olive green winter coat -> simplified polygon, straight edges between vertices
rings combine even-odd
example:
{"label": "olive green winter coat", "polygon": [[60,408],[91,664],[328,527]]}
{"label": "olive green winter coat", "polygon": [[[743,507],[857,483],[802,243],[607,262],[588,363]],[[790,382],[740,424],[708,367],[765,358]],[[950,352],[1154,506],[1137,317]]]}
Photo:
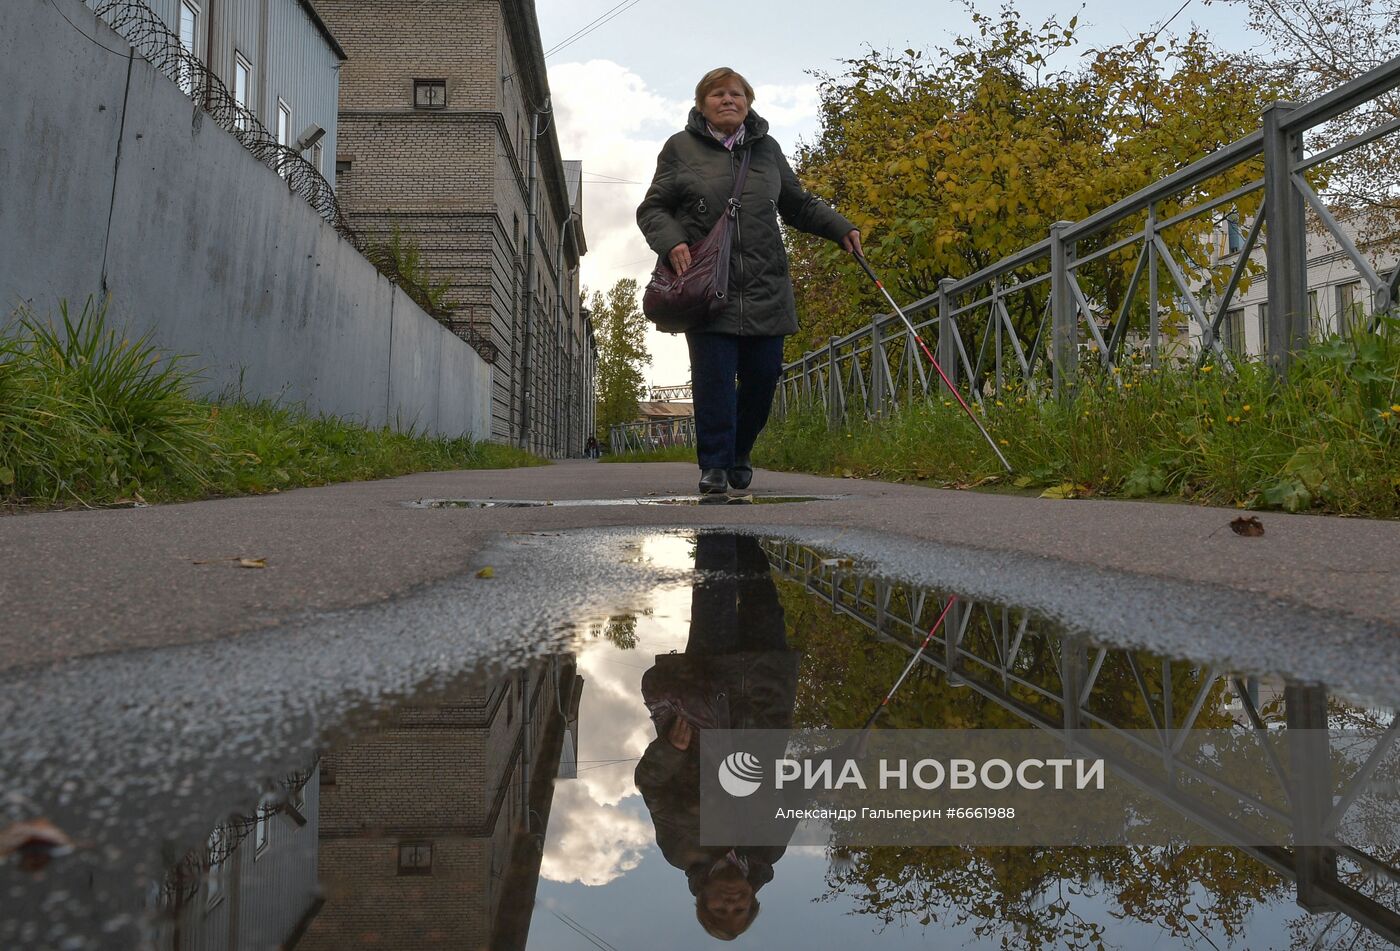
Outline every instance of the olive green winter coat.
{"label": "olive green winter coat", "polygon": [[651,248],[664,260],[678,243],[698,243],[719,219],[731,195],[743,151],[753,154],[737,220],[730,260],[728,301],[723,310],[698,330],[750,336],[789,335],[798,329],[787,257],[777,216],[794,228],[839,242],[855,226],[801,186],[778,144],[767,134],[768,123],[751,110],[745,122],[745,140],[732,153],[708,133],[705,120],[697,108],[692,110],[685,130],[672,136],[661,149],[653,182],[637,211],[637,221]]}

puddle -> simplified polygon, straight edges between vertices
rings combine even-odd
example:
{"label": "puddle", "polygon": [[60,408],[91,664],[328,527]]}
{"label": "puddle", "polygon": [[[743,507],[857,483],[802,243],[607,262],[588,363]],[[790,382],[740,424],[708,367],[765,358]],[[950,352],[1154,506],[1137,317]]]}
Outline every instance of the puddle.
{"label": "puddle", "polygon": [[[378,725],[324,748],[210,830],[196,849],[167,849],[163,873],[126,883],[128,905],[145,913],[113,919],[85,906],[92,881],[66,873],[67,855],[24,873],[13,858],[0,869],[1,918],[30,947],[269,948],[708,948],[719,934],[740,931],[734,946],[760,948],[1082,947],[1383,948],[1400,939],[1400,822],[1368,816],[1369,839],[1349,820],[1334,825],[1328,849],[1292,850],[1242,841],[1234,846],[1081,847],[921,846],[715,848],[698,842],[696,762],[670,709],[680,705],[702,720],[696,695],[662,687],[697,670],[722,687],[726,711],[768,727],[858,729],[878,707],[880,729],[1056,730],[1072,720],[1099,730],[1277,732],[1301,725],[1364,727],[1377,739],[1352,755],[1370,766],[1372,782],[1394,782],[1398,756],[1394,707],[1351,702],[1344,687],[1292,683],[1276,673],[1214,669],[1148,652],[1101,645],[1013,607],[962,600],[866,575],[859,564],[794,544],[723,534],[648,536],[637,556],[686,579],[661,586],[626,612],[581,620],[553,652],[511,668],[471,671],[384,707]],[[1229,819],[1173,793],[1164,804],[1229,840]],[[15,923],[66,914],[66,932]],[[918,650],[940,615],[943,633]]]}
{"label": "puddle", "polygon": [[702,496],[667,496],[599,499],[541,500],[469,499],[420,499],[402,504],[412,508],[461,508],[470,509],[503,508],[631,506],[658,505],[674,506],[760,504],[781,504],[837,500],[843,496],[794,496],[728,495],[717,494]]}

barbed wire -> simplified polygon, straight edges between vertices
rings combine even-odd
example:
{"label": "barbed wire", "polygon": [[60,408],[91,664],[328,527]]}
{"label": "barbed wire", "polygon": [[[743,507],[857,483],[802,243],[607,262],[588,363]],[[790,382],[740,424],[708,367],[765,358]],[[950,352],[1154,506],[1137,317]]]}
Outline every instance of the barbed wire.
{"label": "barbed wire", "polygon": [[175,83],[220,127],[235,137],[247,151],[286,180],[289,189],[304,200],[378,270],[446,328],[473,347],[487,363],[494,363],[498,355],[497,347],[470,322],[453,318],[452,309],[432,304],[423,288],[403,273],[393,255],[369,241],[351,226],[331,184],[298,150],[281,143],[250,110],[241,105],[224,83],[200,58],[185,48],[178,35],[142,0],[104,0],[96,6],[95,13],[132,45],[134,51]]}
{"label": "barbed wire", "polygon": [[175,913],[195,899],[211,869],[224,867],[233,857],[238,848],[260,822],[270,822],[273,817],[288,810],[289,806],[315,774],[320,762],[319,756],[307,768],[284,777],[278,784],[282,792],[261,802],[253,815],[234,815],[214,828],[204,844],[188,851],[170,868],[159,887],[159,908],[167,913]]}

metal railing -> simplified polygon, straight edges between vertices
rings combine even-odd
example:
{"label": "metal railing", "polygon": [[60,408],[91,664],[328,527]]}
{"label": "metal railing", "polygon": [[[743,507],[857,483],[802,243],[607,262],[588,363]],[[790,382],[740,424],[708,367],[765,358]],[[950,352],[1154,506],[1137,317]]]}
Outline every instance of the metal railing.
{"label": "metal railing", "polygon": [[[1295,883],[1300,905],[1339,912],[1390,941],[1399,940],[1400,855],[1367,851],[1347,833],[1382,761],[1393,764],[1400,722],[1346,709],[1321,686],[1282,684],[1268,703],[1261,703],[1259,682],[1223,669],[1148,655],[1145,651],[1094,643],[1084,636],[1067,633],[1023,609],[960,599],[949,608],[945,594],[868,575],[795,542],[763,545],[775,571],[831,605],[833,613],[849,619],[922,661],[923,670],[937,670],[948,688],[970,689],[1029,726],[1063,736],[1070,731],[1098,730],[1114,738],[1095,751],[1106,758],[1109,768],[1137,788]],[[1346,716],[1363,721],[1354,770],[1336,791],[1323,772],[1270,756],[1271,785],[1242,787],[1238,777],[1184,751],[1190,730],[1227,728],[1266,743],[1273,729],[1293,729],[1314,739]],[[1326,845],[1261,846],[1257,828],[1243,821],[1245,815],[1264,817],[1295,834],[1295,841],[1324,841]],[[1125,746],[1142,747],[1144,732],[1158,739],[1140,752],[1165,765],[1164,774],[1145,775],[1138,760],[1119,753]],[[946,607],[945,624],[921,653],[917,647]],[[1299,802],[1318,792],[1319,811],[1308,816]]]}
{"label": "metal railing", "polygon": [[[1400,120],[1392,120],[1315,154],[1305,155],[1304,134],[1400,85],[1399,57],[1304,105],[1275,103],[1265,110],[1261,128],[1080,221],[1055,223],[1047,237],[965,278],[941,280],[936,291],[905,308],[916,330],[932,345],[950,380],[977,400],[1001,395],[1013,384],[1035,394],[1067,392],[1085,358],[1111,371],[1132,347],[1153,369],[1168,360],[1200,366],[1211,359],[1228,372],[1234,357],[1219,333],[1233,302],[1258,268],[1251,255],[1263,240],[1268,299],[1267,360],[1281,373],[1310,338],[1306,237],[1310,226],[1335,239],[1370,290],[1373,331],[1395,304],[1400,267],[1384,277],[1360,249],[1317,190],[1329,161],[1400,131]],[[854,412],[871,418],[937,394],[940,384],[897,315],[887,313],[784,366],[777,396],[777,412],[821,406],[834,423]],[[1249,223],[1241,249],[1213,264],[1210,243],[1216,226],[1226,217]]]}
{"label": "metal railing", "polygon": [[671,419],[612,425],[609,432],[609,445],[611,453],[644,452],[679,446],[692,448],[695,444],[695,421],[693,417],[680,417]]}

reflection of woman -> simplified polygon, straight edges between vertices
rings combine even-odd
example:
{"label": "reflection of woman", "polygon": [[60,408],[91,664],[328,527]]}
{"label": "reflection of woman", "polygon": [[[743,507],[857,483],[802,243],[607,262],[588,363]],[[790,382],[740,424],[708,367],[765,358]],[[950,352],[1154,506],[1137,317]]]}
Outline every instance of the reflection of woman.
{"label": "reflection of woman", "polygon": [[778,217],[792,227],[833,240],[849,251],[861,250],[860,235],[851,223],[802,188],[777,143],[767,135],[768,123],[750,109],[755,95],[749,82],[730,68],[713,69],[699,81],[686,129],[672,136],[661,149],[654,179],[636,214],[649,246],[681,275],[691,264],[690,248],[712,229],[733,195],[738,168],[745,153],[752,159],[740,201],[730,261],[728,299],[724,311],[686,336],[690,355],[701,493],[724,493],[728,485],[744,490],[752,479],[750,451],[767,420],[782,364],[783,337],[797,330],[794,299]]}
{"label": "reflection of woman", "polygon": [[713,937],[729,941],[748,929],[759,912],[756,892],[773,877],[773,864],[783,856],[785,846],[704,846],[700,845],[698,732],[705,729],[787,729],[791,727],[798,670],[798,654],[787,649],[784,617],[766,558],[755,538],[724,535],[702,535],[697,539],[696,568],[702,574],[693,591],[690,636],[684,653],[660,655],[642,680],[643,695],[659,732],[639,762],[634,778],[651,814],[659,847],[669,863],[685,872],[700,924]]}

